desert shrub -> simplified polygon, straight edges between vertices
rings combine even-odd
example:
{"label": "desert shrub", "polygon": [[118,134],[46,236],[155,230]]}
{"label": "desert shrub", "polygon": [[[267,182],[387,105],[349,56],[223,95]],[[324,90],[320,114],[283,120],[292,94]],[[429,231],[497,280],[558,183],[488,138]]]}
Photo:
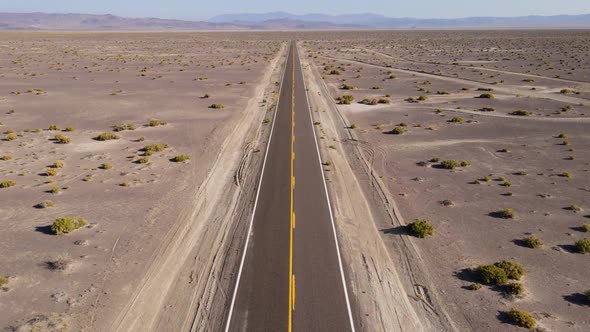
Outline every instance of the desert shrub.
{"label": "desert shrub", "polygon": [[0,160],[7,161],[11,160],[12,158],[12,156],[10,155],[4,155],[0,157]]}
{"label": "desert shrub", "polygon": [[135,162],[139,164],[145,164],[149,162],[149,158],[145,157],[142,157],[137,160]]}
{"label": "desert shrub", "polygon": [[47,168],[45,171],[45,175],[48,176],[56,176],[57,174],[58,173],[56,168]]}
{"label": "desert shrub", "polygon": [[503,260],[503,261],[495,263],[494,265],[502,269],[506,272],[506,274],[509,279],[520,280],[520,278],[524,275],[525,271],[522,265],[519,264],[513,261],[509,261]]}
{"label": "desert shrub", "polygon": [[[161,120],[151,118],[153,119],[150,119],[148,124],[150,127],[154,127],[164,125],[168,124],[166,123],[168,122]],[[210,107],[213,108],[224,108],[223,104],[214,104]],[[221,105],[221,107],[213,107],[213,105]]]}
{"label": "desert shrub", "polygon": [[590,302],[590,290],[587,290],[584,294],[586,298],[587,301]]}
{"label": "desert shrub", "polygon": [[573,204],[566,208],[569,210],[577,213],[581,211],[581,208],[575,204]]}
{"label": "desert shrub", "polygon": [[460,165],[461,164],[457,161],[453,160],[445,160],[440,163],[440,165],[441,167],[447,169],[454,169],[459,167]]}
{"label": "desert shrub", "polygon": [[434,157],[436,158],[431,158],[429,161],[429,162],[434,163],[436,163],[440,161],[440,158]]}
{"label": "desert shrub", "polygon": [[405,130],[401,127],[397,127],[393,128],[390,132],[391,134],[396,135],[401,135],[405,133]]}
{"label": "desert shrub", "polygon": [[181,154],[183,155],[178,155],[172,158],[171,161],[176,162],[183,162],[189,160],[190,160],[191,157],[189,155]]}
{"label": "desert shrub", "polygon": [[344,84],[340,86],[340,89],[347,90],[356,90],[357,88],[357,86],[345,84]]}
{"label": "desert shrub", "polygon": [[69,126],[64,129],[66,132],[71,132],[75,131],[76,128],[73,126]]}
{"label": "desert shrub", "polygon": [[582,226],[582,230],[586,232],[590,232],[590,223],[586,223],[588,224],[583,224]]}
{"label": "desert shrub", "polygon": [[477,98],[486,99],[493,99],[496,97],[492,94],[488,93],[484,93],[482,94]]}
{"label": "desert shrub", "polygon": [[477,283],[473,283],[469,285],[466,288],[469,290],[475,291],[481,289],[482,287],[482,285]]}
{"label": "desert shrub", "polygon": [[379,100],[378,98],[378,103],[381,104],[390,104],[391,101],[389,99],[385,98],[380,98]]}
{"label": "desert shrub", "polygon": [[590,253],[590,239],[586,238],[585,238],[577,241],[575,244],[576,251],[577,251],[583,254]]}
{"label": "desert shrub", "polygon": [[11,180],[5,180],[1,182],[0,183],[0,188],[8,188],[16,185],[16,182]]}
{"label": "desert shrub", "polygon": [[536,237],[533,236],[525,238],[522,240],[525,245],[530,248],[538,248],[542,246],[543,245],[543,241]]}
{"label": "desert shrub", "polygon": [[507,313],[509,320],[510,318],[511,322],[518,326],[530,329],[534,328],[536,325],[536,321],[529,313],[513,308]]}
{"label": "desert shrub", "polygon": [[141,136],[135,140],[138,142],[142,142],[145,141],[145,137],[143,136]]}
{"label": "desert shrub", "polygon": [[572,174],[571,173],[566,171],[567,172],[563,172],[562,175],[563,177],[570,178],[572,177]]}
{"label": "desert shrub", "polygon": [[491,181],[491,176],[490,177],[489,175],[484,177],[480,180],[487,182]]}
{"label": "desert shrub", "polygon": [[348,127],[351,129],[356,129],[357,128],[356,124],[352,124]]}
{"label": "desert shrub", "polygon": [[516,110],[508,114],[518,116],[528,116],[532,114],[532,112],[521,110]]}
{"label": "desert shrub", "polygon": [[44,201],[34,206],[37,208],[47,208],[54,207],[55,205],[53,201],[47,200],[45,201]]}
{"label": "desert shrub", "polygon": [[484,107],[480,109],[480,111],[485,112],[493,112],[497,110],[493,107]]}
{"label": "desert shrub", "polygon": [[209,108],[216,109],[221,109],[225,108],[225,105],[221,103],[217,103],[210,105]]}
{"label": "desert shrub", "polygon": [[62,144],[66,144],[70,143],[70,138],[64,135],[58,134],[54,136],[54,138],[58,143]]}
{"label": "desert shrub", "polygon": [[78,229],[87,225],[87,221],[83,218],[78,216],[79,217],[67,217],[59,218],[55,220],[51,227],[51,231],[56,235],[61,235],[65,234],[70,233]]}
{"label": "desert shrub", "polygon": [[10,132],[12,133],[8,133],[5,137],[6,142],[7,141],[11,141],[17,139],[17,134],[13,132]]}
{"label": "desert shrub", "polygon": [[[113,130],[114,132],[118,132],[128,130],[135,130],[136,128],[136,126],[134,124],[130,123],[126,123],[122,124],[117,124],[113,125]],[[152,121],[157,121],[154,123],[158,123],[160,120],[151,119],[149,125],[152,126],[152,125],[151,124]],[[162,123],[159,124],[157,124],[153,125],[153,126],[162,125]],[[165,123],[165,122],[163,123],[164,125]]]}
{"label": "desert shrub", "polygon": [[464,121],[462,117],[454,117],[450,120],[449,121],[449,122],[454,123],[463,123],[463,121]]}
{"label": "desert shrub", "polygon": [[0,277],[0,288],[2,288],[6,286],[9,282],[9,279],[7,277],[1,276]]}
{"label": "desert shrub", "polygon": [[375,90],[380,90],[383,88],[380,86],[373,86],[372,89]]}
{"label": "desert shrub", "polygon": [[447,91],[437,91],[437,94],[440,95],[448,95],[451,94]]}
{"label": "desert shrub", "polygon": [[467,167],[471,165],[469,161],[461,161],[460,166],[463,167]]}
{"label": "desert shrub", "polygon": [[501,285],[507,283],[508,277],[505,271],[501,268],[497,266],[493,265],[481,265],[474,270],[478,278],[483,284],[492,285]]}
{"label": "desert shrub", "polygon": [[48,129],[48,130],[53,131],[57,131],[62,129],[57,125],[53,124],[49,126]]}
{"label": "desert shrub", "polygon": [[156,152],[160,152],[166,150],[164,149],[168,148],[168,145],[163,143],[155,143],[146,146],[142,149],[141,150],[142,152],[143,150],[146,155],[150,155]]}
{"label": "desert shrub", "polygon": [[524,287],[521,283],[515,282],[511,282],[506,285],[505,290],[507,294],[518,297],[524,295],[525,291]]}
{"label": "desert shrub", "polygon": [[561,133],[556,137],[559,138],[565,138],[563,139],[567,138],[567,135],[563,133]]}
{"label": "desert shrub", "polygon": [[507,209],[503,209],[494,213],[497,217],[507,219],[513,219],[517,216],[516,215],[515,211],[511,208],[505,208]]}
{"label": "desert shrub", "polygon": [[407,225],[407,228],[410,233],[414,236],[421,238],[425,238],[430,235],[433,235],[434,229],[432,225],[426,220],[422,220],[416,219],[415,221]]}
{"label": "desert shrub", "polygon": [[105,163],[103,163],[100,167],[101,169],[108,170],[113,168],[113,165],[111,163],[107,162]]}
{"label": "desert shrub", "polygon": [[510,187],[512,186],[512,182],[510,181],[506,181],[502,183],[502,186],[506,187]]}
{"label": "desert shrub", "polygon": [[72,262],[69,256],[65,255],[61,255],[56,259],[51,261],[47,261],[46,264],[47,264],[47,268],[53,271],[64,271],[68,269]]}
{"label": "desert shrub", "polygon": [[419,101],[425,101],[429,98],[425,97],[427,96],[421,95],[416,99]]}
{"label": "desert shrub", "polygon": [[339,70],[333,69],[335,70],[331,70],[329,74],[332,75],[341,75],[341,72]]}
{"label": "desert shrub", "polygon": [[338,97],[337,100],[340,103],[338,104],[348,105],[352,103],[354,99],[355,98],[351,95],[345,95]]}
{"label": "desert shrub", "polygon": [[570,145],[570,141],[568,140],[564,140],[562,143],[562,145],[566,146]]}
{"label": "desert shrub", "polygon": [[110,132],[104,132],[95,137],[94,139],[100,141],[104,141],[120,139],[120,137],[114,133]]}
{"label": "desert shrub", "polygon": [[61,188],[57,186],[55,186],[51,188],[50,191],[51,193],[55,194],[60,192],[61,190]]}
{"label": "desert shrub", "polygon": [[511,152],[512,151],[508,148],[504,148],[498,151],[500,152],[507,153]]}
{"label": "desert shrub", "polygon": [[360,104],[371,105],[376,105],[378,104],[378,100],[376,99],[371,99],[365,98],[359,102]]}
{"label": "desert shrub", "polygon": [[56,160],[52,166],[54,168],[63,168],[65,166],[65,162],[61,160],[57,160],[57,162]]}
{"label": "desert shrub", "polygon": [[560,93],[563,94],[569,94],[574,93],[574,91],[570,89],[566,89],[568,88],[560,90]]}

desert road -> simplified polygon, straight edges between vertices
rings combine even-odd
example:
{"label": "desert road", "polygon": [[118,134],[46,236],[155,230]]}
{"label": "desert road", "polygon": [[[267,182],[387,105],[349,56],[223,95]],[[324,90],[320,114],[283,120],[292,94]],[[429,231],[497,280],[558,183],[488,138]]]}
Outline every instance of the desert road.
{"label": "desert road", "polygon": [[355,331],[345,278],[321,162],[296,43],[292,41],[283,75],[277,108],[275,113],[247,239],[226,322],[226,331]]}

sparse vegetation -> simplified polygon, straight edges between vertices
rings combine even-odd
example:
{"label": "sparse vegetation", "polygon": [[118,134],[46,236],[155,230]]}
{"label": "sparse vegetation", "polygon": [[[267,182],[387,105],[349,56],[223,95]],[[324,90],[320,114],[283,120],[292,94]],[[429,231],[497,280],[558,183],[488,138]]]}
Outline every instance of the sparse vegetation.
{"label": "sparse vegetation", "polygon": [[95,137],[94,139],[100,141],[116,140],[121,138],[119,136],[112,132],[104,132]]}
{"label": "sparse vegetation", "polygon": [[178,155],[172,158],[171,157],[171,161],[176,162],[182,162],[190,160],[190,156],[189,155],[181,154],[182,155]]}
{"label": "sparse vegetation", "polygon": [[575,248],[577,252],[584,254],[590,253],[590,239],[586,238],[585,238],[578,240],[575,244]]}
{"label": "sparse vegetation", "polygon": [[[150,118],[148,125],[151,127],[155,127],[165,125],[167,124],[167,122],[162,120],[152,118],[151,120]],[[216,105],[220,105],[223,107],[213,107],[213,105],[212,104],[211,108],[223,108],[225,107],[221,104],[213,104]]]}
{"label": "sparse vegetation", "polygon": [[340,89],[345,90],[355,90],[359,87],[352,85],[344,84],[340,86]]}
{"label": "sparse vegetation", "polygon": [[533,236],[525,238],[521,241],[525,244],[524,245],[530,248],[539,248],[543,246],[543,241],[536,237]]}
{"label": "sparse vegetation", "polygon": [[143,149],[140,150],[143,151],[145,156],[149,156],[156,152],[160,152],[166,150],[164,149],[168,148],[168,145],[163,143],[156,143],[145,146]]}
{"label": "sparse vegetation", "polygon": [[401,127],[397,127],[393,128],[390,132],[391,134],[396,135],[401,135],[405,133],[405,129]]}
{"label": "sparse vegetation", "polygon": [[534,328],[536,326],[536,322],[534,318],[528,313],[517,309],[516,308],[512,308],[507,314],[508,317],[512,323],[518,326],[530,329]]}
{"label": "sparse vegetation", "polygon": [[7,188],[12,187],[16,185],[16,182],[12,180],[5,180],[1,182],[0,183],[0,188]]}
{"label": "sparse vegetation", "polygon": [[407,225],[407,228],[410,233],[414,236],[421,238],[425,238],[428,236],[433,235],[434,229],[432,225],[426,220],[422,220],[416,219],[415,221]]}
{"label": "sparse vegetation", "polygon": [[345,105],[349,105],[354,101],[354,97],[351,95],[345,95],[338,97],[337,100],[339,103],[340,104]]}
{"label": "sparse vegetation", "polygon": [[445,169],[454,169],[460,167],[460,163],[458,161],[454,160],[443,160],[440,164],[441,167]]}
{"label": "sparse vegetation", "polygon": [[53,124],[49,126],[48,129],[50,131],[57,131],[61,130],[60,126]]}
{"label": "sparse vegetation", "polygon": [[70,233],[78,229],[87,225],[89,223],[83,218],[78,216],[76,217],[67,217],[59,218],[55,220],[51,227],[51,231],[56,235],[61,235],[65,234]]}
{"label": "sparse vegetation", "polygon": [[54,138],[58,143],[62,144],[66,144],[70,143],[70,138],[66,136],[61,134],[58,134],[54,136]]}

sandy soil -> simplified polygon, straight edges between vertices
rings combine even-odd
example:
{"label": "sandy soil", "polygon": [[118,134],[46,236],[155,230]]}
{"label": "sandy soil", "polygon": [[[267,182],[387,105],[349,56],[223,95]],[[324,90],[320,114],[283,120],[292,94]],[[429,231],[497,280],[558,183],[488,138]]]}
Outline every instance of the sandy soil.
{"label": "sandy soil", "polygon": [[[365,251],[361,240],[372,237],[360,231],[367,219],[372,219],[394,264],[388,264],[384,255],[377,265],[393,267],[399,279],[398,294],[413,298],[411,275],[415,273],[428,292],[435,315],[425,315],[416,301],[412,307],[397,305],[407,313],[414,312],[426,322],[442,322],[441,329],[492,331],[521,329],[507,321],[505,312],[514,307],[531,313],[540,328],[555,331],[583,331],[588,329],[588,306],[581,294],[590,288],[587,256],[576,252],[574,242],[590,236],[582,230],[590,208],[590,159],[589,59],[586,43],[590,36],[587,32],[418,32],[314,33],[302,42],[311,63],[310,77],[316,71],[317,85],[310,84],[310,94],[328,102],[316,105],[320,130],[324,133],[325,151],[333,163],[328,173],[340,213],[340,231],[343,238],[352,237],[359,242],[345,250],[353,274],[361,278],[355,266],[354,250]],[[509,297],[502,287],[485,286],[474,292],[466,287],[478,281],[466,269],[506,259],[513,260],[525,266],[526,274],[521,281],[525,289],[525,296]],[[410,236],[404,226],[415,219],[428,219],[435,228],[434,236],[422,239]],[[470,161],[471,166],[449,170],[440,168],[433,158]],[[541,248],[533,249],[523,246],[522,239],[534,235],[544,242]],[[361,308],[376,297],[371,291],[356,289]],[[514,220],[498,219],[493,212],[512,207],[517,215]],[[349,172],[350,165],[367,202],[349,197],[357,193]],[[336,105],[335,98],[346,94],[354,95],[353,105]],[[365,98],[388,99],[390,104],[364,105],[357,103]],[[366,324],[367,330],[404,330],[384,323],[382,328]],[[389,212],[379,215],[376,202],[383,202]],[[403,135],[388,134],[394,126],[406,129]],[[356,212],[364,206],[372,207],[371,216]],[[494,94],[494,99],[476,98],[484,93]],[[525,116],[511,115],[516,109],[528,112]],[[410,317],[408,330],[419,329]],[[343,84],[356,86],[355,90],[341,90]],[[423,94],[425,101],[407,102],[408,98],[418,99]],[[569,209],[572,204],[581,207],[578,213]],[[388,284],[385,277],[374,284]],[[395,259],[407,257],[404,265]],[[445,206],[442,201],[450,201],[453,206]],[[327,85],[322,89],[320,75]],[[483,112],[485,106],[496,111]],[[339,75],[329,73],[338,69]]]}
{"label": "sandy soil", "polygon": [[[223,293],[230,285],[214,276],[224,264],[209,262],[212,250],[229,251],[242,218],[220,219],[211,211],[217,202],[228,196],[233,198],[226,206],[247,200],[247,194],[241,194],[240,184],[252,177],[245,170],[250,163],[256,165],[259,137],[265,133],[262,121],[272,107],[283,44],[274,38],[261,38],[260,34],[242,34],[237,38],[221,33],[177,34],[3,33],[0,48],[0,103],[3,139],[14,131],[17,139],[0,141],[0,156],[9,156],[0,162],[0,181],[10,180],[16,183],[13,187],[0,189],[0,223],[4,230],[0,238],[0,275],[9,276],[9,282],[0,296],[0,326],[7,329],[34,330],[107,330],[131,326],[141,315],[128,315],[140,301],[151,319],[139,321],[143,327],[177,327],[178,322],[161,322],[159,312],[184,298],[168,292],[170,285],[188,279],[195,297],[191,301],[205,307],[186,306],[186,313],[176,312],[183,325],[186,316],[208,315],[208,308],[223,314]],[[56,218],[82,215],[89,225],[70,234],[59,236],[51,234],[51,225]],[[113,125],[131,123],[135,129],[116,132],[120,139],[107,141],[93,140],[98,134],[114,130]],[[154,143],[165,143],[169,147],[148,157],[148,163],[139,163],[142,147]],[[193,257],[200,267],[197,271],[182,271],[184,261]],[[45,174],[58,159],[65,163],[53,177]],[[53,140],[58,133],[70,137],[70,144],[60,144]],[[168,159],[181,154],[190,155],[190,161],[173,162]],[[148,126],[151,118],[163,120],[166,125]],[[208,108],[212,103],[224,103],[224,109]],[[51,200],[54,206],[43,208],[37,204]],[[103,163],[113,164],[111,169],[100,168]],[[58,125],[61,130],[49,130],[51,125]],[[53,187],[60,188],[58,193],[50,193]]]}

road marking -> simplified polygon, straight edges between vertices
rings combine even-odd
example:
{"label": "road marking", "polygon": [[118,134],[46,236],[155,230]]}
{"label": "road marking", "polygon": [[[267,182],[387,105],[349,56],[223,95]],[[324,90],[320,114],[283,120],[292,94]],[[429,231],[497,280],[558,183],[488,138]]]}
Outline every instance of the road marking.
{"label": "road marking", "polygon": [[253,208],[253,210],[248,229],[247,236],[245,243],[236,281],[236,285],[233,293],[229,311],[225,329],[226,332],[229,332],[233,312],[243,269],[247,252],[248,246],[252,231],[255,214],[258,203],[261,188],[268,155],[274,129],[274,127],[280,101],[281,92],[283,87],[284,79],[288,63],[288,59],[292,48],[289,44],[289,51],[287,54],[287,58],[285,62],[281,79],[281,84],[279,89],[277,103],[273,117],[269,139],[267,143],[266,149],[259,181]]}
{"label": "road marking", "polygon": [[[342,261],[336,230],[333,214],[331,206],[330,197],[327,188],[326,182],[322,165],[320,152],[314,126],[313,125],[313,117],[311,111],[311,105],[309,102],[308,90],[305,82],[305,78],[303,78],[304,89],[308,105],[308,110],[310,114],[310,121],[312,125],[313,132],[319,166],[321,171],[325,193],[328,203],[329,212],[332,225],[333,232],[336,248],[342,283],[344,291],[345,297],[349,318],[349,320],[352,332],[355,332],[354,320],[353,319],[351,307],[345,279]],[[297,52],[297,60],[299,60],[299,52],[295,44],[295,48]],[[292,63],[295,67],[295,58]],[[303,75],[303,69],[302,71],[302,77]]]}
{"label": "road marking", "polygon": [[295,106],[295,54],[293,48],[291,48],[292,55],[292,66],[293,68],[292,73],[291,106],[292,119],[291,134],[291,147],[290,170],[291,181],[290,196],[290,234],[289,257],[289,291],[288,326],[288,332],[292,331],[292,319],[294,304],[295,303],[293,265],[293,245],[294,213],[294,188],[295,184],[294,169],[294,152]]}

